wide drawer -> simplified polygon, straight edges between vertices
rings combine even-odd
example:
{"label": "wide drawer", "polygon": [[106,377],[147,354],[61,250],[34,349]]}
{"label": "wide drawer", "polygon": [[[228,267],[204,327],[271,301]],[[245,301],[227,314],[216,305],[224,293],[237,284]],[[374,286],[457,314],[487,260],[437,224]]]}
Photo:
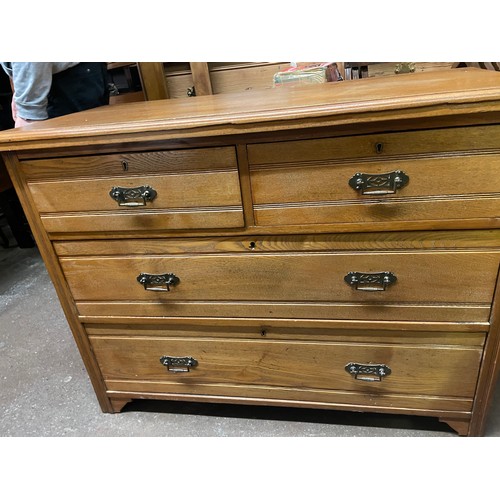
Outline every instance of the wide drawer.
{"label": "wide drawer", "polygon": [[231,147],[137,153],[25,161],[22,165],[34,203],[48,232],[113,231],[239,227],[243,226],[243,212],[235,149]]}
{"label": "wide drawer", "polygon": [[498,148],[499,127],[473,127],[465,128],[298,141],[252,145],[248,147],[255,220],[258,225],[277,225],[359,223],[370,222],[388,224],[392,221],[424,221],[498,218],[500,214],[500,156]]}
{"label": "wide drawer", "polygon": [[91,343],[108,389],[112,391],[134,391],[221,395],[237,395],[241,397],[262,396],[293,399],[356,403],[369,394],[372,406],[378,404],[377,397],[394,396],[392,404],[398,405],[398,396],[411,396],[414,402],[405,401],[407,405],[419,405],[419,397],[443,398],[442,402],[434,400],[432,404],[447,409],[470,410],[476,384],[482,350],[478,347],[468,346],[366,344],[333,342],[221,340],[197,338],[191,339],[172,338],[112,337],[90,335]]}
{"label": "wide drawer", "polygon": [[[183,256],[63,257],[60,261],[77,305],[85,309],[89,302],[127,302],[120,314],[133,315],[139,312],[132,302],[141,302],[139,307],[154,310],[156,315],[229,315],[241,316],[243,309],[250,316],[276,317],[281,314],[287,317],[344,317],[367,319],[415,319],[415,308],[421,309],[419,320],[464,320],[464,310],[478,306],[485,310],[483,320],[487,320],[499,266],[500,252],[464,252],[429,251],[425,252],[357,252],[353,253],[239,254]],[[217,312],[210,314],[211,306]],[[477,319],[477,313],[468,320]],[[458,307],[442,307],[451,304]]]}

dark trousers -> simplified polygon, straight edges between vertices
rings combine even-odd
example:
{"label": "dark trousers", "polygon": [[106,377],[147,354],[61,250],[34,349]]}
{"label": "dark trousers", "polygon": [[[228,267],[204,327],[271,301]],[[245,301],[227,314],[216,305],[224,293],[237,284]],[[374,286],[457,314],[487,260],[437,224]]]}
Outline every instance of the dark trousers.
{"label": "dark trousers", "polygon": [[105,105],[109,103],[109,96],[107,66],[106,63],[96,62],[85,62],[53,75],[52,84],[48,99],[48,105],[47,109],[49,118],[52,118]]}

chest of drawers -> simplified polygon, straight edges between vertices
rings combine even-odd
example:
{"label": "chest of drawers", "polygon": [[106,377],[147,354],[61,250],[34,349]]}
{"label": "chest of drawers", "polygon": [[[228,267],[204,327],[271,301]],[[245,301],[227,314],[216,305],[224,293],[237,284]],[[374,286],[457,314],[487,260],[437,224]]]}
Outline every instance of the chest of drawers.
{"label": "chest of drawers", "polygon": [[130,400],[147,398],[303,407],[434,416],[464,435],[482,435],[498,369],[500,342],[500,294],[498,284],[500,251],[500,73],[467,69],[267,91],[109,106],[36,124],[0,134],[1,150],[103,410],[116,413]]}

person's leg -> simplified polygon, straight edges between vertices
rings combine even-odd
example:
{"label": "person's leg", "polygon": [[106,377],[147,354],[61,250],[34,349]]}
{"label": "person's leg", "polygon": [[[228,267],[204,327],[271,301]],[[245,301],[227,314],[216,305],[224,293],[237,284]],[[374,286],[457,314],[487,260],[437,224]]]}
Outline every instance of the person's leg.
{"label": "person's leg", "polygon": [[53,75],[51,90],[49,94],[47,111],[50,119],[52,118],[104,105],[109,103],[109,97],[107,67],[106,63],[87,62],[79,64],[62,72]]}

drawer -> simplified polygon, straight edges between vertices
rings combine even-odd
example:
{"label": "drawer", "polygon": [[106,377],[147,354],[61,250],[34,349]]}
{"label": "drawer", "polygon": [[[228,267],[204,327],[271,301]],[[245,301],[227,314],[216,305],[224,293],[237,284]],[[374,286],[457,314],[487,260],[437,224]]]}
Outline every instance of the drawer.
{"label": "drawer", "polygon": [[353,403],[368,395],[372,405],[377,406],[377,397],[393,398],[392,404],[397,405],[398,397],[409,396],[409,405],[416,405],[421,397],[443,398],[438,404],[444,409],[470,410],[475,389],[482,349],[470,346],[364,344],[333,342],[221,340],[198,338],[191,339],[171,338],[108,337],[91,335],[90,340],[108,390],[120,390],[175,393],[252,396]]}
{"label": "drawer", "polygon": [[28,187],[46,230],[50,232],[114,231],[242,227],[243,223],[243,212],[235,149],[230,147],[191,150],[167,151],[25,161],[22,167],[28,181]]}
{"label": "drawer", "polygon": [[[285,225],[349,223],[387,223],[394,221],[424,221],[498,218],[500,211],[500,154],[496,154],[488,138],[477,137],[477,129],[464,129],[472,132],[472,137],[464,136],[460,128],[455,138],[449,130],[444,136],[426,131],[382,136],[365,136],[249,146],[250,171],[255,220],[258,225]],[[375,153],[377,146],[381,148],[380,154]],[[500,129],[493,128],[499,135]]]}
{"label": "drawer", "polygon": [[[400,320],[464,320],[470,310],[469,321],[478,319],[479,312],[484,322],[488,319],[500,258],[499,252],[429,252],[414,252],[298,253],[294,254],[260,253],[184,256],[62,257],[60,262],[74,297],[83,312],[90,301],[127,302],[120,310],[127,315],[144,315],[146,310],[155,311],[154,315],[235,316],[261,314],[265,317],[321,318]],[[134,301],[141,302],[134,309]]]}

